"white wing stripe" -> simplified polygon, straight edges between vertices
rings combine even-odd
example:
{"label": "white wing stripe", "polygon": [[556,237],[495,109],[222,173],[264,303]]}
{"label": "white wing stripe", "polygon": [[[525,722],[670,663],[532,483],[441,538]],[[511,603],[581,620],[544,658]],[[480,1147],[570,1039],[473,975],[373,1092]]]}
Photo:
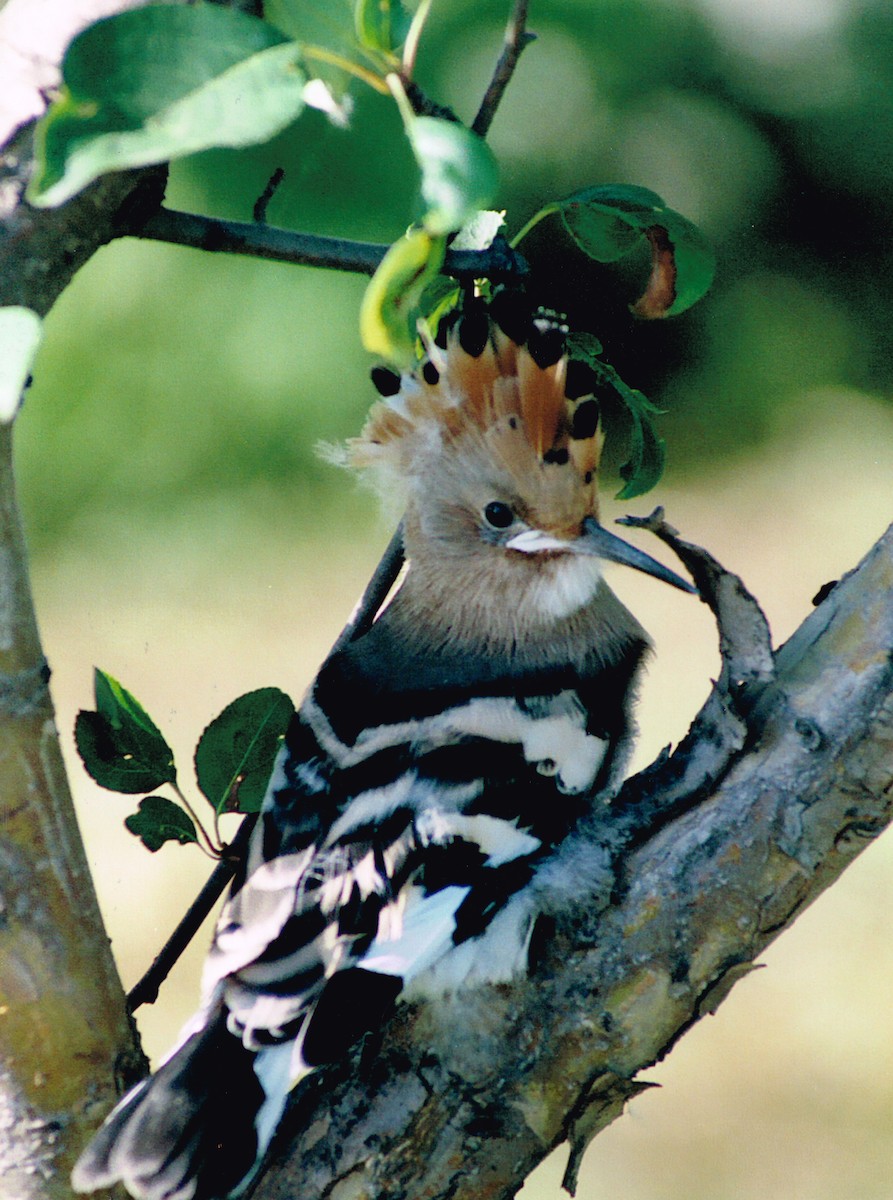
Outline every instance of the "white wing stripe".
{"label": "white wing stripe", "polygon": [[413,886],[404,889],[392,904],[387,905],[380,920],[378,935],[358,964],[368,970],[402,977],[406,982],[427,968],[439,958],[450,943],[455,926],[455,913],[471,889],[467,887],[452,885],[426,896],[421,888]]}
{"label": "white wing stripe", "polygon": [[[454,743],[457,737],[468,736],[521,745],[526,759],[532,763],[555,762],[560,789],[568,793],[580,793],[592,785],[607,749],[607,741],[586,732],[586,712],[574,692],[558,693],[541,715],[524,711],[514,699],[505,697],[477,698],[424,719],[378,726],[362,731],[353,747],[338,740],[324,713],[311,695],[305,703],[304,716],[310,724],[319,743],[343,770],[356,766],[379,752],[405,743],[421,751]],[[391,789],[383,788],[368,793],[373,818],[392,812],[402,801],[397,799],[388,807],[374,809],[380,795]],[[340,823],[336,823],[328,838],[329,844],[343,834],[335,832]],[[360,823],[352,820],[348,828]]]}

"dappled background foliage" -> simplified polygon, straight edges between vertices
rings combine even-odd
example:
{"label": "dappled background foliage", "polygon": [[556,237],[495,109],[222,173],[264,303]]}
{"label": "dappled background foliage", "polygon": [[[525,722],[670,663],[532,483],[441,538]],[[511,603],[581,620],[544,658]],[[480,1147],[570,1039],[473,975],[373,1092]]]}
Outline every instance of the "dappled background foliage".
{"label": "dappled background foliage", "polygon": [[[704,228],[718,250],[719,270],[710,298],[680,319],[645,324],[628,315],[645,264],[610,268],[580,260],[553,218],[525,243],[542,271],[542,296],[597,332],[622,375],[669,411],[663,423],[673,476],[733,469],[776,431],[781,409],[798,404],[807,422],[810,390],[837,384],[888,395],[893,338],[890,306],[893,133],[893,12],[878,0],[765,5],[629,0],[539,0],[530,21],[540,40],[524,57],[489,138],[503,169],[500,202],[514,231],[545,201],[593,183],[624,182],[650,187]],[[315,456],[314,444],[354,433],[371,396],[355,324],[363,280],[134,242],[109,247],[91,264],[55,312],[19,440],[31,542],[41,549],[107,521],[110,495],[118,518],[185,516],[192,510],[244,508],[247,487],[270,520],[311,500],[318,513],[340,511],[346,482]],[[392,241],[412,219],[417,173],[391,101],[359,87],[352,127],[345,132],[314,111],[264,148],[205,153],[172,168],[170,205],[244,220],[275,167],[286,176],[268,211],[270,223],[347,237]],[[436,5],[422,44],[419,78],[428,91],[469,120],[490,71],[505,17],[504,4],[449,2]]]}

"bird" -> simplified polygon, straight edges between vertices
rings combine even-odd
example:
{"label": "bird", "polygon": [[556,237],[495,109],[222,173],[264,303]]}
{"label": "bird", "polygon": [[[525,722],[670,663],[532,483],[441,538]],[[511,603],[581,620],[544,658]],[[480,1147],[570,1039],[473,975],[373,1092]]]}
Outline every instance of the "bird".
{"label": "bird", "polygon": [[401,373],[380,365],[371,373],[379,394],[361,434],[347,446],[348,464],[374,477],[384,494],[401,497],[406,567],[401,584],[366,631],[337,648],[322,666],[288,728],[252,838],[218,922],[203,975],[201,1007],[169,1057],[118,1104],[82,1155],[71,1177],[76,1191],[88,1191],[122,1182],[136,1200],[215,1200],[244,1193],[256,1174],[293,1090],[308,1074],[380,1027],[399,998],[429,1002],[524,973],[537,920],[535,878],[594,805],[610,802],[629,759],[637,682],[651,645],[646,632],[603,580],[605,562],[624,564],[691,593],[694,589],[668,568],[606,529],[599,520],[598,473],[603,440],[596,374],[567,353],[567,326],[559,314],[535,307],[524,292],[504,287],[487,299],[471,294],[425,342],[420,360]]}

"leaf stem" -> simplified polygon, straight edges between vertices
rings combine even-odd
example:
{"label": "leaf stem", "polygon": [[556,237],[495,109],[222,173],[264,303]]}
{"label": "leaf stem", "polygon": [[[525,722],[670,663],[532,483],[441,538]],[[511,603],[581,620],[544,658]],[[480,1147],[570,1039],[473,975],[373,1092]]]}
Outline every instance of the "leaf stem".
{"label": "leaf stem", "polygon": [[[219,839],[219,834],[215,811],[214,831],[217,841],[213,840],[207,832],[197,812],[179,786],[174,780],[170,785],[177,798],[195,825],[198,833],[200,835],[199,846],[215,859],[220,859],[222,852],[222,844]],[[200,843],[204,838],[205,846]]]}
{"label": "leaf stem", "polygon": [[390,72],[386,77],[386,82],[390,93],[394,98],[403,121],[404,127],[408,133],[416,114],[408,98],[403,79],[395,72]]}
{"label": "leaf stem", "polygon": [[523,238],[527,236],[538,223],[548,216],[559,211],[561,206],[556,202],[552,202],[541,209],[531,217],[517,234],[510,240],[510,245],[513,249],[517,247]]}
{"label": "leaf stem", "polygon": [[381,94],[388,95],[388,88],[381,76],[343,56],[324,47],[310,44],[301,43],[301,54],[307,59],[336,67],[364,82]]}
{"label": "leaf stem", "polygon": [[414,73],[419,42],[425,24],[431,9],[432,0],[422,0],[413,16],[404,44],[402,59],[402,70],[405,80],[411,80]]}

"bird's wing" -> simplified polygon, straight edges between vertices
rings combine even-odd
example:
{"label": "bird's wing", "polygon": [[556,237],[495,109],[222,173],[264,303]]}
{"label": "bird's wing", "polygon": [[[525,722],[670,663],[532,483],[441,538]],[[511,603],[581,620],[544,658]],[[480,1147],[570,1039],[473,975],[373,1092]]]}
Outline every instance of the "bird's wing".
{"label": "bird's wing", "polygon": [[[395,677],[379,663],[348,661],[339,681],[326,667],[297,714],[278,762],[253,840],[244,879],[222,913],[206,969],[205,996],[223,995],[233,1027],[253,1046],[293,1036],[338,975],[353,967],[401,987],[429,968],[452,947],[479,936],[510,897],[529,880],[535,861],[556,844],[580,815],[606,753],[607,742],[587,729],[587,714],[574,689],[540,681],[521,694],[518,680],[481,696],[480,680],[449,681],[426,687],[424,700],[402,697],[392,681],[385,696],[380,681]],[[356,705],[368,716],[352,730]]]}

